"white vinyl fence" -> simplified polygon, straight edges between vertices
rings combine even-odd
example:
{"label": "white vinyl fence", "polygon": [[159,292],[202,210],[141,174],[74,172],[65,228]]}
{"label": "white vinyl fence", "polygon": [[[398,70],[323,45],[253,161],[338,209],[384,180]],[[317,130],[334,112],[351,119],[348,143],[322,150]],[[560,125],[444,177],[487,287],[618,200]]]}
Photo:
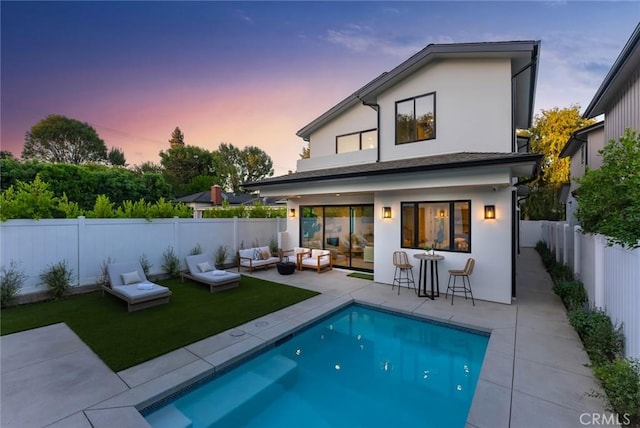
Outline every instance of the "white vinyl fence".
{"label": "white vinyl fence", "polygon": [[214,258],[218,246],[226,246],[228,250],[227,262],[231,262],[238,248],[243,247],[247,248],[257,244],[264,246],[269,245],[272,239],[277,240],[280,232],[286,230],[286,219],[233,218],[229,219],[154,219],[150,221],[143,219],[87,219],[80,216],[76,219],[9,220],[0,224],[0,266],[8,267],[13,259],[28,277],[19,294],[28,294],[45,290],[38,277],[48,266],[65,260],[73,272],[73,283],[77,286],[96,284],[100,278],[102,264],[110,258],[111,262],[136,261],[144,254],[152,265],[150,271],[151,275],[163,273],[163,254],[170,246],[184,265],[184,259],[198,244],[204,253]]}
{"label": "white vinyl fence", "polygon": [[[578,226],[572,227],[565,223],[544,221],[541,225],[541,239],[555,253],[557,261],[570,267],[578,279],[583,283],[591,304],[605,311],[614,323],[622,324],[625,337],[625,352],[627,357],[640,358],[640,249],[630,250],[617,245],[607,246],[607,238],[601,235],[583,234]],[[536,228],[532,225],[525,228]]]}

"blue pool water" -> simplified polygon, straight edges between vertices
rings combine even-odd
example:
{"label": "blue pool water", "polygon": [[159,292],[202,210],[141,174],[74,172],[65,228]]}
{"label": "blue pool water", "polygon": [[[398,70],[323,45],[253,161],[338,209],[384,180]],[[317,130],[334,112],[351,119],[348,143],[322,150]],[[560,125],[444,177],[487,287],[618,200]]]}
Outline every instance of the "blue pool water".
{"label": "blue pool water", "polygon": [[288,426],[319,427],[365,426],[370,427],[464,427],[488,341],[487,335],[397,315],[352,304],[294,336],[289,340],[251,359],[146,415],[146,420],[154,427],[284,427]]}

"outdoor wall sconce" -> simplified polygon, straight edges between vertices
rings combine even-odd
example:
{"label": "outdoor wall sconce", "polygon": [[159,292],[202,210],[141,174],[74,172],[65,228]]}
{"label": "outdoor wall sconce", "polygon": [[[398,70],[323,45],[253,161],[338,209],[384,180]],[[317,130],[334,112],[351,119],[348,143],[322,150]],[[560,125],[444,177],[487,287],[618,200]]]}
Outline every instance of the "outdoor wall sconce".
{"label": "outdoor wall sconce", "polygon": [[484,208],[484,218],[487,220],[493,220],[496,218],[495,215],[495,205],[485,205]]}
{"label": "outdoor wall sconce", "polygon": [[438,217],[442,218],[446,217],[446,214],[444,210],[440,210],[438,214]]}
{"label": "outdoor wall sconce", "polygon": [[295,208],[291,208],[290,210],[289,208],[289,217],[294,218],[295,216]]}
{"label": "outdoor wall sconce", "polygon": [[391,212],[391,207],[383,207],[383,212],[382,217],[385,219],[389,219],[392,217]]}

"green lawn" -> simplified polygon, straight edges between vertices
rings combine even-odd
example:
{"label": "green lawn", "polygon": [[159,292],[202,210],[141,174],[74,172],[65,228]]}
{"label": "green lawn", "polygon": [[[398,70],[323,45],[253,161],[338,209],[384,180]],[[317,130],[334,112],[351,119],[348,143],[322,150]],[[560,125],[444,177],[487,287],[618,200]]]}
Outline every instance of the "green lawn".
{"label": "green lawn", "polygon": [[372,280],[374,279],[374,276],[371,274],[357,272],[353,272],[347,275],[349,277],[353,277],[361,279]]}
{"label": "green lawn", "polygon": [[267,281],[243,275],[240,287],[214,294],[210,293],[208,286],[189,281],[172,280],[158,281],[172,290],[170,303],[135,312],[127,313],[126,303],[110,295],[102,296],[100,292],[74,296],[58,301],[50,301],[3,309],[1,315],[0,334],[4,335],[64,321],[113,371],[119,371],[199,340],[208,337],[311,297],[319,293]]}

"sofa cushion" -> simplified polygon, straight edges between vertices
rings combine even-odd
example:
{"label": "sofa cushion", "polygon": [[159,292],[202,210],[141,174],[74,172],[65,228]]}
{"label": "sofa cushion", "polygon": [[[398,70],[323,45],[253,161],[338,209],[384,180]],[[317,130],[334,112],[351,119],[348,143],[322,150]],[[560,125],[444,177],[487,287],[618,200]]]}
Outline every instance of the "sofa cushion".
{"label": "sofa cushion", "polygon": [[254,249],[252,248],[248,249],[243,249],[239,250],[239,256],[243,258],[249,258],[253,259],[254,255]]}

